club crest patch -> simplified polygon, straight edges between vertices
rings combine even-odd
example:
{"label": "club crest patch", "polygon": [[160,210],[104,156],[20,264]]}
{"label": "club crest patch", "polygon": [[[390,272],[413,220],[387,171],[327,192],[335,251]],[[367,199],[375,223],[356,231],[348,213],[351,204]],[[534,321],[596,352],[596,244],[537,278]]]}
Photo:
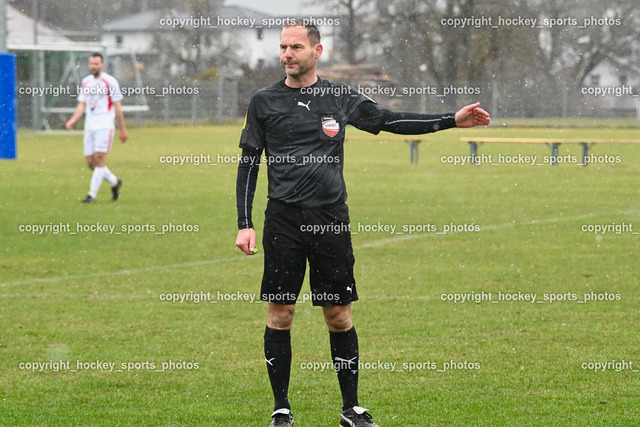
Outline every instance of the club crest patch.
{"label": "club crest patch", "polygon": [[338,134],[339,130],[340,130],[339,125],[339,124],[336,120],[331,117],[323,117],[322,124],[322,129],[325,134],[330,137],[333,137]]}

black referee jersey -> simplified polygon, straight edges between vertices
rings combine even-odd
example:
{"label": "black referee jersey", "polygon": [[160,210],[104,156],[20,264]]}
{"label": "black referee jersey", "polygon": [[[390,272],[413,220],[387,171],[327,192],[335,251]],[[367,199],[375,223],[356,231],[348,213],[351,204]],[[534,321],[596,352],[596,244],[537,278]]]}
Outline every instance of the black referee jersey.
{"label": "black referee jersey", "polygon": [[302,88],[292,88],[285,85],[284,79],[269,87],[257,91],[250,101],[239,145],[243,151],[239,164],[236,190],[239,229],[252,228],[251,210],[260,161],[267,165],[269,199],[304,208],[318,208],[342,204],[348,199],[343,174],[345,126],[349,124],[376,135],[382,130],[402,134],[422,134],[455,127],[454,113],[439,115],[391,112],[346,84],[329,81],[320,77],[314,85]]}

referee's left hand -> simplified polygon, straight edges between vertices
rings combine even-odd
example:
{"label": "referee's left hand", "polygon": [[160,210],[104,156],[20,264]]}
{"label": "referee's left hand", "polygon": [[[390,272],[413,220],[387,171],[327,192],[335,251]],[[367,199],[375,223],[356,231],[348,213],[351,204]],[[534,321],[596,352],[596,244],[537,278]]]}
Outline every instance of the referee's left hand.
{"label": "referee's left hand", "polygon": [[236,246],[240,249],[247,255],[254,255],[256,236],[255,230],[252,228],[247,228],[245,229],[239,230],[238,235],[236,241]]}
{"label": "referee's left hand", "polygon": [[479,107],[480,102],[463,107],[455,115],[456,126],[462,128],[467,128],[476,126],[481,125],[486,125],[490,124],[490,117],[488,113]]}

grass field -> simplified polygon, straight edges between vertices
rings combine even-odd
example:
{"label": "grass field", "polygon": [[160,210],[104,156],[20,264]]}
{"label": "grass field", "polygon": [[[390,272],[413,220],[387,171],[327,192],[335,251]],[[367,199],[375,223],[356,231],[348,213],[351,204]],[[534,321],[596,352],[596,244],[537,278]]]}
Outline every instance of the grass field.
{"label": "grass field", "polygon": [[[435,134],[420,147],[420,164],[409,164],[409,148],[403,141],[349,141],[346,146],[345,176],[347,181],[360,301],[354,304],[354,317],[360,340],[360,399],[381,426],[518,425],[640,425],[639,281],[640,203],[640,145],[595,145],[590,152],[618,160],[581,167],[569,162],[556,167],[515,164],[453,166],[441,157],[469,154],[467,145],[457,140],[459,136],[640,138],[640,129],[566,129],[497,127],[473,130],[451,130]],[[124,182],[121,200],[112,203],[105,183],[94,205],[80,204],[88,189],[90,172],[83,163],[80,135],[20,134],[17,161],[0,160],[0,327],[0,425],[179,425],[268,426],[272,400],[262,350],[266,305],[237,299],[258,297],[263,256],[245,257],[236,249],[235,164],[220,156],[238,155],[239,126],[130,129],[130,141],[115,145],[107,163]],[[290,396],[298,426],[337,426],[341,403],[335,372],[316,368],[330,360],[328,334],[319,309],[307,302],[298,304],[293,332],[293,360]],[[535,144],[483,144],[479,154],[547,156],[550,148]],[[266,169],[261,170],[253,216],[260,236],[266,199]],[[579,155],[579,145],[560,146],[560,155]],[[191,160],[183,165],[168,164],[163,157],[176,155]],[[608,225],[606,234],[595,233],[595,225]],[[168,302],[174,293],[190,300]],[[526,293],[537,302],[505,298],[525,298]]]}

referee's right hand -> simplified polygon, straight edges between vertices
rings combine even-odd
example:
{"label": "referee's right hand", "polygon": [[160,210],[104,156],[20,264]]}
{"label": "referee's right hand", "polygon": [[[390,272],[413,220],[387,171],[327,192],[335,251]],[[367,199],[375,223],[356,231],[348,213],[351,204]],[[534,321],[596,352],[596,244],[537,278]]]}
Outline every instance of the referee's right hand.
{"label": "referee's right hand", "polygon": [[256,236],[255,230],[252,228],[248,228],[239,230],[236,241],[236,246],[241,250],[247,255],[254,255]]}

